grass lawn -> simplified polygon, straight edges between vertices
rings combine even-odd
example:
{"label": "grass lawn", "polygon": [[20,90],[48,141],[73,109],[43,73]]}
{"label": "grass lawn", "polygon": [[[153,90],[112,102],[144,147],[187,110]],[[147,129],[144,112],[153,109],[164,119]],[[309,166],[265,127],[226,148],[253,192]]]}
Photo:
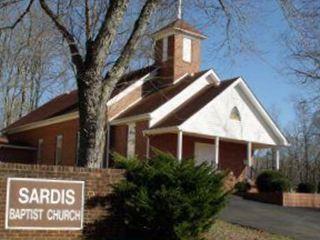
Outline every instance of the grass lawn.
{"label": "grass lawn", "polygon": [[293,240],[290,238],[273,234],[262,231],[249,228],[243,227],[218,220],[216,223],[207,235],[207,239],[210,240]]}

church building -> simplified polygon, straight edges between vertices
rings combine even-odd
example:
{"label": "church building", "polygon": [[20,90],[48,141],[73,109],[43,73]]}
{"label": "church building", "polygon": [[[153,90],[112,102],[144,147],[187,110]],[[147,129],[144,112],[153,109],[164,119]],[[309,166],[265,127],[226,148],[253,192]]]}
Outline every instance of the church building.
{"label": "church building", "polygon": [[[201,70],[201,43],[207,37],[184,20],[178,19],[153,34],[154,44],[154,64],[124,75],[118,83],[112,95],[107,103],[109,120],[105,150],[105,161],[102,167],[112,167],[112,160],[111,153],[116,152],[125,156],[132,156],[136,155],[141,158],[149,158],[153,153],[153,148],[173,154],[180,160],[193,157],[198,163],[207,162],[220,169],[227,169],[233,172],[236,177],[241,177],[252,168],[254,150],[261,149],[274,149],[276,153],[275,168],[279,168],[279,148],[289,145],[285,137],[242,77],[236,77],[229,79],[221,79],[213,69]],[[3,136],[0,140],[0,161],[55,165],[77,165],[78,158],[77,153],[79,145],[79,128],[78,99],[77,90],[56,97],[2,130]]]}

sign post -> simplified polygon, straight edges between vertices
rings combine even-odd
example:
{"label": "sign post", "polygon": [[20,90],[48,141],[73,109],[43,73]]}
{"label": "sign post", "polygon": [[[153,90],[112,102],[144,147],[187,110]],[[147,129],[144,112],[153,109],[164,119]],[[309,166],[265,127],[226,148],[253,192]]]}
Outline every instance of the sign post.
{"label": "sign post", "polygon": [[55,180],[47,179],[25,178],[7,178],[7,185],[6,207],[5,226],[6,229],[27,230],[81,230],[83,226],[84,198],[84,181]]}

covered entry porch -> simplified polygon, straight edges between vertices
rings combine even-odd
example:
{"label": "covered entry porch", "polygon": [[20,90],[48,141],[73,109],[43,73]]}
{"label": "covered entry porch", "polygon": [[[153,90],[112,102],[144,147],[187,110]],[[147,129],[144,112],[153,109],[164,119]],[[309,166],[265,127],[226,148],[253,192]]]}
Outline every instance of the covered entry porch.
{"label": "covered entry porch", "polygon": [[157,131],[151,130],[146,131],[145,134],[147,138],[147,156],[152,156],[152,148],[156,148],[162,151],[171,153],[180,160],[188,158],[194,158],[197,163],[207,162],[218,169],[225,170],[230,170],[236,178],[252,178],[254,175],[253,163],[254,165],[254,154],[255,150],[268,149],[273,149],[276,153],[276,157],[273,168],[279,169],[280,163],[280,155],[279,148],[275,146],[248,141],[211,135],[197,134],[186,131],[174,129],[158,129]]}

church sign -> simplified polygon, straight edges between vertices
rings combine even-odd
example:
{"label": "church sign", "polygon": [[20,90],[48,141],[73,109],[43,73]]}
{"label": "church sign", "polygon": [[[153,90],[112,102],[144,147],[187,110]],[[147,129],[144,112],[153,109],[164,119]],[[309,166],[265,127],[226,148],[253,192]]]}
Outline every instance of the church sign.
{"label": "church sign", "polygon": [[83,226],[84,189],[84,181],[55,180],[47,179],[23,178],[7,178],[7,185],[6,208],[5,225],[6,229],[37,230],[80,230]]}

